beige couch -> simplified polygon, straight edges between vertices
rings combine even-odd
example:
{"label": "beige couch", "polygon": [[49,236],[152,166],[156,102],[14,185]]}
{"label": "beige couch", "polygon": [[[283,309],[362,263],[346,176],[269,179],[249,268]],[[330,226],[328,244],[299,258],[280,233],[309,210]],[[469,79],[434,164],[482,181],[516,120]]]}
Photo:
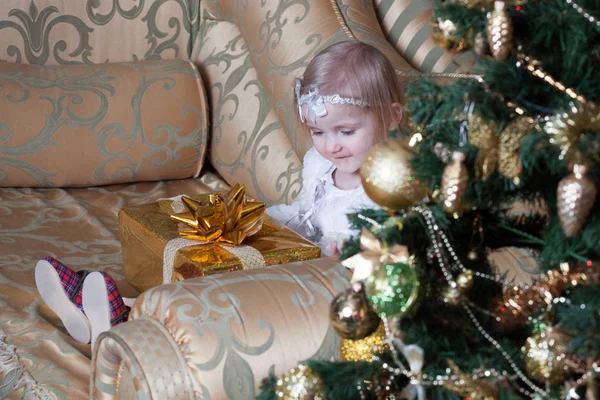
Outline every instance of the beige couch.
{"label": "beige couch", "polygon": [[[309,357],[336,358],[339,340],[328,327],[327,310],[332,297],[347,285],[345,271],[331,258],[260,270],[242,271],[158,287],[141,295],[128,322],[103,335],[91,362],[90,346],[75,343],[36,293],[33,271],[36,260],[52,254],[77,270],[87,268],[107,271],[117,280],[123,296],[139,295],[124,279],[116,214],[121,207],[185,193],[194,194],[225,188],[236,182],[245,184],[250,195],[272,204],[292,201],[301,189],[301,160],[311,141],[294,117],[292,83],[317,51],[338,40],[363,40],[383,50],[400,71],[468,69],[473,57],[449,55],[434,46],[427,32],[433,1],[409,0],[292,0],[108,1],[9,0],[0,10],[0,398],[86,398],[90,392],[97,398],[251,398],[271,368],[278,374]],[[199,72],[186,61],[190,58]]]}

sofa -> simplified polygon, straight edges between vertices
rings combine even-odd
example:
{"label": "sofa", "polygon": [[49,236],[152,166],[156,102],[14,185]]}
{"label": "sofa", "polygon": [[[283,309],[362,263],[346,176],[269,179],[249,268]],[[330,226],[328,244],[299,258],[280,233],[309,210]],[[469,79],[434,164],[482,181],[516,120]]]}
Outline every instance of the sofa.
{"label": "sofa", "polygon": [[[159,398],[246,399],[256,397],[261,379],[271,372],[281,374],[306,358],[337,359],[340,341],[328,325],[328,306],[332,298],[349,284],[347,271],[333,258],[211,276],[158,286],[141,294],[125,280],[117,219],[119,208],[182,194],[194,195],[227,188],[236,183],[245,184],[248,195],[271,204],[292,202],[301,190],[301,159],[310,146],[310,137],[294,116],[292,83],[315,53],[333,42],[359,39],[382,49],[403,77],[414,76],[416,72],[467,72],[476,58],[470,53],[455,55],[438,48],[428,34],[434,0],[202,0],[106,1],[8,0],[0,8],[0,398]],[[38,296],[33,275],[36,261],[50,254],[76,270],[103,270],[115,278],[122,296],[138,298],[127,321],[100,336],[93,355],[89,345],[74,343],[56,316]]]}

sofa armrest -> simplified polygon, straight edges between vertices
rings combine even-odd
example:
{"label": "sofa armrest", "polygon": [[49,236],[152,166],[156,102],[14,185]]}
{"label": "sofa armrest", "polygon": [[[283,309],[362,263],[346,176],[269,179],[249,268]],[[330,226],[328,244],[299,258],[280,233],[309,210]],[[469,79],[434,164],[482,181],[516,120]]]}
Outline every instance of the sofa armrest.
{"label": "sofa armrest", "polygon": [[143,317],[134,321],[118,325],[98,338],[92,362],[91,383],[91,398],[96,399],[194,399],[192,379],[182,354],[169,334],[161,324],[152,318]]}
{"label": "sofa armrest", "polygon": [[[266,268],[213,275],[156,287],[143,293],[135,302],[129,322],[120,325],[101,335],[93,358],[92,397],[109,398],[135,393],[147,398],[209,398],[248,399],[256,397],[261,380],[268,375],[271,369],[279,376],[305,359],[336,359],[339,355],[339,338],[329,326],[329,304],[335,295],[349,286],[349,273],[333,257]],[[166,379],[171,379],[172,388],[166,385]]]}

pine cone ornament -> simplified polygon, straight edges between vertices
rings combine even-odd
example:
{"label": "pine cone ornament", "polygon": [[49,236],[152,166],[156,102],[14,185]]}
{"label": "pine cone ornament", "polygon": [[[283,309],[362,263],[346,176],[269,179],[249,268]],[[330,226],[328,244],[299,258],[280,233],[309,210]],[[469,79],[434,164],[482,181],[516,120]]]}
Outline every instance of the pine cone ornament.
{"label": "pine cone ornament", "polygon": [[468,182],[468,170],[464,163],[465,158],[465,154],[457,151],[453,153],[451,163],[446,166],[443,172],[442,179],[442,184],[443,204],[446,211],[450,214],[460,212],[462,209],[462,201]]}
{"label": "pine cone ornament", "polygon": [[497,61],[503,61],[508,57],[511,51],[513,43],[513,26],[512,21],[505,8],[505,3],[502,1],[496,1],[494,4],[494,11],[489,15],[487,25],[487,39],[490,46],[491,53]]}
{"label": "pine cone ornament", "polygon": [[597,190],[592,180],[585,175],[586,167],[580,164],[575,164],[572,174],[564,178],[559,182],[557,191],[558,209],[558,215],[564,233],[566,237],[574,237],[584,225],[594,203],[596,198]]}

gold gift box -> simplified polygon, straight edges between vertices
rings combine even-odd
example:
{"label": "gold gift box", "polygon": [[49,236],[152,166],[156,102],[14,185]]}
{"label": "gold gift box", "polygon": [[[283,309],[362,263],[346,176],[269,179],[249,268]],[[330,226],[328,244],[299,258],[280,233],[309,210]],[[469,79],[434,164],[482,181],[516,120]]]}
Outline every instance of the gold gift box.
{"label": "gold gift box", "polygon": [[[126,207],[119,211],[119,224],[126,279],[131,285],[141,292],[163,283],[163,251],[168,241],[180,237],[178,223],[170,217],[169,205],[164,201]],[[321,254],[320,248],[265,214],[264,221],[260,231],[244,240],[243,245],[252,246],[264,256],[265,266],[282,264],[319,258]],[[176,281],[208,275],[243,269],[241,260],[226,250],[224,245],[217,243],[209,243],[187,247],[178,251],[174,260],[172,281]]]}

